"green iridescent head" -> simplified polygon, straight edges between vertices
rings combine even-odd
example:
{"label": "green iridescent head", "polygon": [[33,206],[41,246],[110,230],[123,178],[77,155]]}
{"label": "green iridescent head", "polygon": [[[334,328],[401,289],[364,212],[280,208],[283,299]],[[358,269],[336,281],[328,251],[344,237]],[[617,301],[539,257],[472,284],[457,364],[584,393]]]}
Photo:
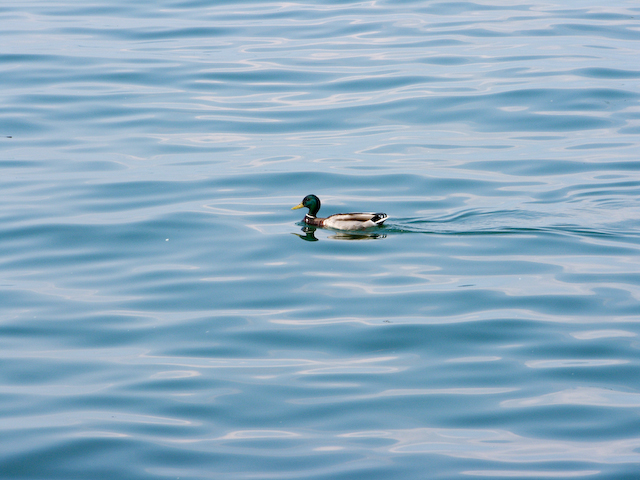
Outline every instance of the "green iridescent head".
{"label": "green iridescent head", "polygon": [[302,201],[301,203],[294,207],[292,207],[292,210],[299,209],[305,207],[309,209],[309,215],[316,216],[321,206],[320,200],[317,196],[313,195],[307,195]]}

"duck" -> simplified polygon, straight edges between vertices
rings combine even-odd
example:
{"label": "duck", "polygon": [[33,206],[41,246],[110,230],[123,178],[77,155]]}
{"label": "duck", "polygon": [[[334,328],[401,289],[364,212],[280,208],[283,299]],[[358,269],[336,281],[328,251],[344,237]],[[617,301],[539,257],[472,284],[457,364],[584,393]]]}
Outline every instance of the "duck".
{"label": "duck", "polygon": [[303,220],[305,224],[318,227],[323,227],[338,230],[350,231],[357,230],[364,230],[369,228],[382,226],[384,221],[388,220],[388,215],[384,213],[348,213],[332,215],[326,218],[320,218],[316,217],[321,205],[320,199],[315,195],[307,195],[300,204],[292,207],[292,211],[298,209],[305,207],[309,209]]}

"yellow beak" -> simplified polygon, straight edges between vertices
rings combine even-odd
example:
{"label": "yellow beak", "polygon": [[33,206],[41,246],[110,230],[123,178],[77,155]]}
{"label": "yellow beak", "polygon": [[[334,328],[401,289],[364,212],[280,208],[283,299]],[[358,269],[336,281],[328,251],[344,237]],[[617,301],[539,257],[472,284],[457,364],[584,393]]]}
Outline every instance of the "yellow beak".
{"label": "yellow beak", "polygon": [[299,209],[304,207],[303,203],[301,203],[297,205],[293,207],[292,206],[292,210],[294,210]]}

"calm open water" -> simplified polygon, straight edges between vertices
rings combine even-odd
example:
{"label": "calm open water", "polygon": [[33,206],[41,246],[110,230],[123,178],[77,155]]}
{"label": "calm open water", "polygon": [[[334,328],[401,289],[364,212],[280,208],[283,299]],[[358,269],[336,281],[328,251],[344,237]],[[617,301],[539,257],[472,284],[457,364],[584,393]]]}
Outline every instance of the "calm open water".
{"label": "calm open water", "polygon": [[[278,3],[255,1],[155,0],[68,1],[5,1],[0,8],[0,473],[2,479],[370,479],[567,478],[636,479],[640,477],[640,7],[636,1],[329,1]],[[368,235],[350,236],[325,230],[303,231],[300,211],[289,210],[310,192],[322,198],[324,214],[348,211],[383,211],[391,216],[386,227]]]}

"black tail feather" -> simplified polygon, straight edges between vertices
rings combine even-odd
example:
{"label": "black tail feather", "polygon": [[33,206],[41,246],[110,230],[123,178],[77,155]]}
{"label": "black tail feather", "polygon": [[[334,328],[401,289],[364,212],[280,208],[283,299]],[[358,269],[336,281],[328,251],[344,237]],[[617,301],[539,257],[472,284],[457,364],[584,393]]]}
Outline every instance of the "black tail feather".
{"label": "black tail feather", "polygon": [[387,214],[383,213],[377,213],[372,217],[371,221],[378,225],[380,225],[388,218]]}

